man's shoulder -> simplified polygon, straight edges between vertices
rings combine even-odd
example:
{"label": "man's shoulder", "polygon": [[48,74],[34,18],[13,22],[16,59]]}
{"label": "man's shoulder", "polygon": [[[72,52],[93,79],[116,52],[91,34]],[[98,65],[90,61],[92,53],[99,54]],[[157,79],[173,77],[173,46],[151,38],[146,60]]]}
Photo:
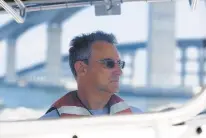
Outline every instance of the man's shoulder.
{"label": "man's shoulder", "polygon": [[60,117],[58,112],[55,108],[54,110],[52,110],[46,113],[42,116],[41,115],[40,119],[50,119],[59,118]]}
{"label": "man's shoulder", "polygon": [[144,112],[140,109],[136,107],[132,106],[130,106],[130,110],[131,109],[133,113],[142,113]]}

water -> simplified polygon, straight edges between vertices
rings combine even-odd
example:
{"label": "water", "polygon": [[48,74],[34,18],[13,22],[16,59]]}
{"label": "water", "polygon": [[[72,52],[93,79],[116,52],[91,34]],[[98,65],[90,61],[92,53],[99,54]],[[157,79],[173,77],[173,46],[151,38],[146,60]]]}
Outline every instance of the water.
{"label": "water", "polygon": [[4,107],[11,108],[24,107],[28,108],[39,109],[47,107],[51,104],[58,98],[64,95],[67,91],[60,88],[53,88],[55,87],[47,88],[24,87],[6,86],[1,86],[0,89],[0,99],[3,100]]}
{"label": "water", "polygon": [[[4,85],[0,84],[0,100],[2,103],[0,102],[0,120],[19,120],[32,119],[36,119],[40,118],[57,99],[66,94],[69,90],[63,88],[50,86],[46,87],[40,86],[30,86],[22,87],[11,85]],[[164,109],[168,107],[177,107],[182,104],[186,102],[188,99],[180,97],[173,98],[171,97],[164,97],[142,96],[138,96],[126,89],[127,92],[117,94],[121,97],[131,106],[132,106],[136,107],[145,112],[149,112],[151,111]]]}
{"label": "water", "polygon": [[[59,98],[64,95],[69,91],[63,88],[53,87],[52,86],[48,87],[31,87],[33,86],[27,87],[22,87],[12,86],[0,85],[0,99],[1,101],[2,99],[4,108],[13,108],[22,107],[34,109],[44,109],[49,108],[50,105]],[[133,94],[129,92],[125,93],[127,94],[119,93],[119,94],[128,104],[139,108],[144,111],[146,111],[153,107],[160,106],[167,104],[181,104],[188,100],[184,98],[180,97],[172,98],[151,97],[141,96],[136,96]]]}

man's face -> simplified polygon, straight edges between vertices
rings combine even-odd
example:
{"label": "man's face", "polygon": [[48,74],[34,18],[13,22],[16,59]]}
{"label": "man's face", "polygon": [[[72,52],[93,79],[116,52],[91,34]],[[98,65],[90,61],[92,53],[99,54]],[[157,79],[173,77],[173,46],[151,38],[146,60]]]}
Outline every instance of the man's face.
{"label": "man's face", "polygon": [[[103,92],[108,92],[106,93],[112,94],[118,91],[119,89],[119,79],[122,73],[122,71],[117,62],[118,60],[119,62],[120,58],[117,50],[116,47],[109,43],[104,41],[98,41],[94,43],[93,43],[92,47],[91,56],[89,60],[89,63],[87,75],[89,79],[91,85],[93,85],[99,90]],[[114,67],[110,68],[104,63],[108,61],[115,61]]]}

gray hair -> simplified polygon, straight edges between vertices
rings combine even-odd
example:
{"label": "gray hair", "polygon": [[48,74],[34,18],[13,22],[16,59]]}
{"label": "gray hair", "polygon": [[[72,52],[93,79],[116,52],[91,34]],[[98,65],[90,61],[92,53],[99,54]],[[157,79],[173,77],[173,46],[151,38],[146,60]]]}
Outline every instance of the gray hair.
{"label": "gray hair", "polygon": [[71,70],[75,78],[76,78],[76,74],[77,75],[75,70],[74,65],[76,61],[80,60],[84,61],[85,60],[89,60],[91,53],[91,47],[94,42],[99,41],[105,41],[114,45],[118,43],[117,42],[116,38],[113,34],[109,34],[101,31],[97,31],[89,34],[82,34],[73,38],[70,43],[71,48],[69,50],[69,62]]}

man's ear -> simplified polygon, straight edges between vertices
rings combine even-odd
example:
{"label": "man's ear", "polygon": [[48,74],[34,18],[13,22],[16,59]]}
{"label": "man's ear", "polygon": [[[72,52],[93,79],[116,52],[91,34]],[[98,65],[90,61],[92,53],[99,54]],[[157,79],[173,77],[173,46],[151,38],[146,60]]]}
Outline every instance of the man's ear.
{"label": "man's ear", "polygon": [[82,61],[77,61],[74,65],[75,71],[76,69],[76,74],[79,76],[84,76],[86,74],[87,70],[87,65]]}

